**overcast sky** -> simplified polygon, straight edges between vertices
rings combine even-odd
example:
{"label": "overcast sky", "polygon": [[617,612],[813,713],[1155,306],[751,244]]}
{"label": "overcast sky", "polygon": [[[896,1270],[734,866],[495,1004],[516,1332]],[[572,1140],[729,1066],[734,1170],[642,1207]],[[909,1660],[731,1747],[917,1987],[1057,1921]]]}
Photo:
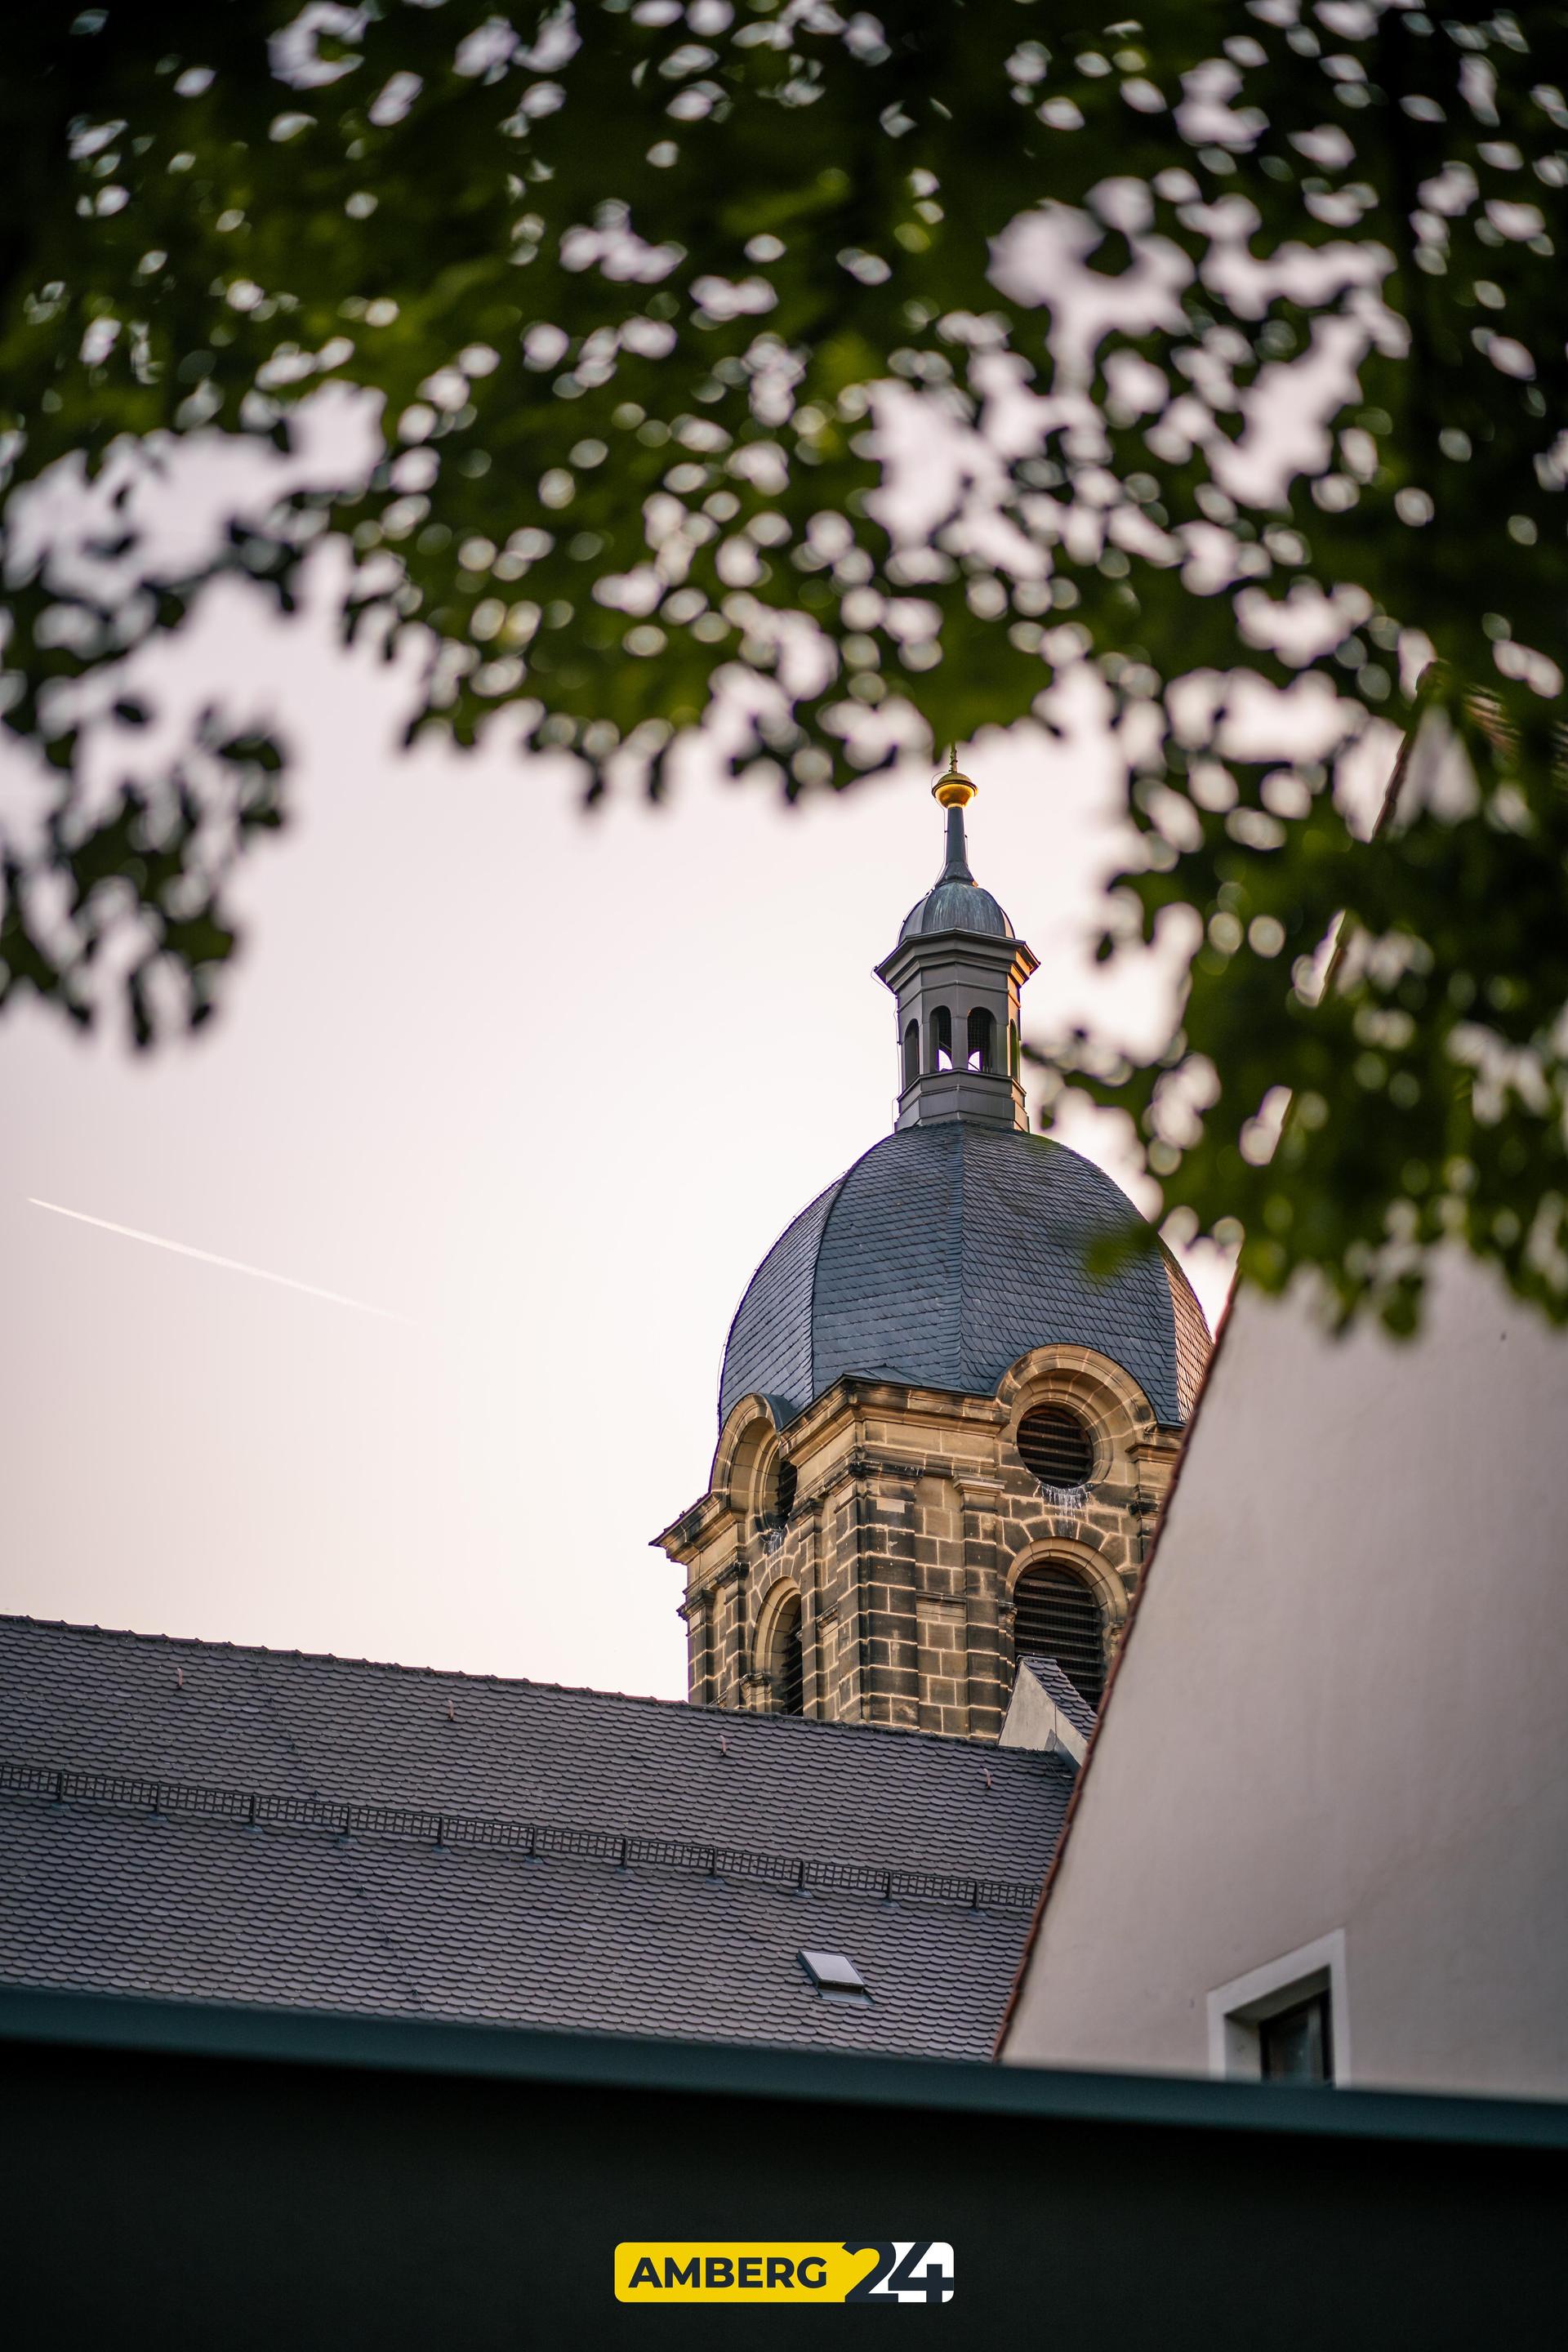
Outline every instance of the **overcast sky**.
{"label": "overcast sky", "polygon": [[[0,1606],[41,1616],[680,1696],[679,1575],[647,1542],[707,1486],[722,1342],[746,1279],[788,1219],[889,1127],[896,1071],[892,1002],[870,971],[942,862],[928,763],[793,814],[756,791],[694,781],[661,813],[630,801],[585,816],[561,770],[437,749],[395,753],[395,699],[379,666],[228,608],[178,651],[185,676],[280,700],[299,748],[295,826],[253,857],[242,890],[249,943],[219,1018],[197,1039],[139,1058],[109,1035],[84,1044],[31,1008],[0,1033],[8,1115],[0,1132],[0,1214],[11,1328],[0,1382],[6,1445]],[[964,752],[981,792],[970,820],[972,862],[1042,960],[1025,998],[1026,1033],[1087,1009],[1098,986],[1084,952],[1113,851],[1119,772],[1091,695],[1068,706],[1068,737],[984,735]],[[48,1213],[39,1200],[338,1295],[331,1300]],[[1121,982],[1119,1019],[1151,1022],[1151,990]],[[1192,1267],[1212,1320],[1224,1297],[1222,1268]],[[1115,1172],[1113,1132],[1093,1145]]]}

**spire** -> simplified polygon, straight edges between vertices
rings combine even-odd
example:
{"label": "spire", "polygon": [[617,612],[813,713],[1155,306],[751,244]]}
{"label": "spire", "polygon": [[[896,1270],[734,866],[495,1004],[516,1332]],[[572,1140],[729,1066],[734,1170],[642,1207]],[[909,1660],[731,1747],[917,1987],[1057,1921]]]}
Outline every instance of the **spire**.
{"label": "spire", "polygon": [[963,812],[977,788],[958,768],[955,747],[931,791],[947,815],[946,862],[934,886],[906,917],[896,949],[876,970],[896,999],[900,1085],[894,1117],[900,1129],[954,1118],[1019,1129],[1026,1126],[1018,1037],[1018,992],[1037,962],[992,895],[977,885],[968,865]]}
{"label": "spire", "polygon": [[976,795],[977,787],[957,769],[956,746],[951,747],[948,769],[934,782],[931,793],[946,812],[947,839],[946,860],[938,883],[955,882],[974,883],[967,860],[963,809]]}

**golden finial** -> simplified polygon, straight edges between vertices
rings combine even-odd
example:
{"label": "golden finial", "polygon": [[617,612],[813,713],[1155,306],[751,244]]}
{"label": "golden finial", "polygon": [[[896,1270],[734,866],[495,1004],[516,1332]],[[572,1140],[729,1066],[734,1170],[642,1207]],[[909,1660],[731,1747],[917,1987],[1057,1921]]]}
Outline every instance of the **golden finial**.
{"label": "golden finial", "polygon": [[949,766],[932,785],[932,794],[945,809],[963,809],[975,797],[977,789],[973,782],[957,769],[956,746],[950,748]]}

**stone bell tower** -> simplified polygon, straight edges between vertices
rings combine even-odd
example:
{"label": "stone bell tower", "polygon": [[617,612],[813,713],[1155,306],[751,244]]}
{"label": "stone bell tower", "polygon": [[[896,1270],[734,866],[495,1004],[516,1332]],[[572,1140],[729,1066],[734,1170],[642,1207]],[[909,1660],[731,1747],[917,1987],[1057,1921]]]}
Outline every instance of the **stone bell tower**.
{"label": "stone bell tower", "polygon": [[730,1329],[721,1381],[719,1441],[706,1493],[655,1541],[683,1570],[691,1701],[994,1738],[1021,1654],[1052,1655],[1091,1705],[1097,1703],[1209,1352],[1207,1327],[1184,1276],[1129,1201],[1092,1161],[1028,1129],[1019,1055],[1019,995],[1038,961],[968,866],[964,814],[976,793],[953,758],[932,789],[947,818],[943,867],[875,971],[895,998],[899,1087],[895,1127],[797,1216],[752,1277]]}

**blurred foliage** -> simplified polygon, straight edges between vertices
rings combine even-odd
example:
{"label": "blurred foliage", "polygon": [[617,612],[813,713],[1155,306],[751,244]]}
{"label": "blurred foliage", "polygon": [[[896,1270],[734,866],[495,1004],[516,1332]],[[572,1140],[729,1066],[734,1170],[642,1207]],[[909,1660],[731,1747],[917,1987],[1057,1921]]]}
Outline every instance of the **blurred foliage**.
{"label": "blurred foliage", "polygon": [[[305,557],[326,539],[342,550],[342,628],[419,656],[411,727],[572,748],[590,782],[661,788],[672,744],[706,722],[742,773],[773,772],[787,793],[842,786],[912,747],[1050,712],[1054,680],[1093,665],[1125,753],[1136,842],[1104,951],[1191,940],[1190,988],[1161,1054],[1132,1068],[1089,1037],[1041,1040],[1052,1075],[1131,1113],[1176,1234],[1246,1228],[1246,1268],[1268,1286],[1314,1262],[1340,1297],[1409,1324],[1426,1244],[1457,1231],[1556,1314],[1568,1313],[1568,998],[1561,711],[1564,593],[1568,11],[1425,13],[1373,0],[1162,5],[1117,23],[1015,0],[843,16],[817,0],[593,0],[506,20],[455,0],[270,5],[111,5],[23,13],[8,29],[0,218],[0,439],[9,623],[1,685],[24,780],[6,819],[0,989],[33,988],[78,1019],[126,991],[139,1036],[205,1013],[232,940],[222,888],[234,856],[281,812],[282,746],[211,709],[171,749],[146,658],[227,577],[290,609]],[[1332,789],[1343,751],[1376,718],[1406,728],[1425,710],[1401,810],[1369,847],[1354,842]],[[1310,757],[1246,716],[1286,688],[1318,732]],[[193,530],[187,467],[251,446],[220,481],[211,530]],[[334,387],[370,447],[318,430]]]}

